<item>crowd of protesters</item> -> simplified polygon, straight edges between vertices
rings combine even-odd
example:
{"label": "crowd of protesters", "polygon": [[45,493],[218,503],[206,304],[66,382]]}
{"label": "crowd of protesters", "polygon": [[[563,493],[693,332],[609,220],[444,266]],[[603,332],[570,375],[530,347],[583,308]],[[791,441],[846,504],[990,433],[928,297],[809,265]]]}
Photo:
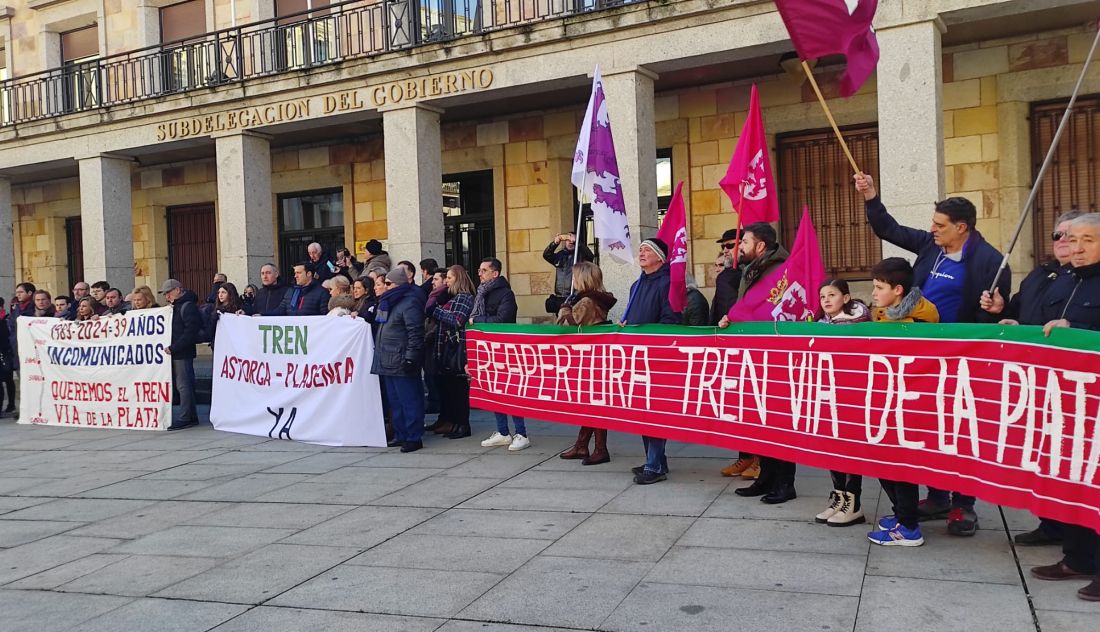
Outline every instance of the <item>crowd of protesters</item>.
{"label": "crowd of protesters", "polygon": [[[196,426],[194,361],[197,344],[212,343],[220,314],[227,313],[257,316],[331,316],[363,319],[376,340],[372,372],[380,376],[388,445],[409,453],[422,448],[426,432],[457,440],[471,436],[469,386],[466,370],[466,327],[475,323],[516,323],[517,300],[497,258],[482,259],[474,275],[461,265],[442,266],[434,259],[394,262],[378,240],[370,240],[362,263],[344,248],[329,256],[319,244],[309,244],[306,259],[293,265],[287,285],[274,262],[258,269],[260,284],[239,289],[222,274],[216,275],[205,302],[174,278],[164,282],[158,292],[174,311],[169,352],[181,410],[168,430]],[[1100,214],[1068,213],[1058,218],[1052,238],[1055,258],[1027,276],[1014,296],[1010,291],[1010,273],[999,273],[1003,256],[977,231],[977,212],[972,202],[957,196],[935,203],[929,231],[902,226],[888,213],[869,175],[856,175],[855,188],[864,197],[868,224],[879,238],[915,255],[914,263],[893,256],[874,265],[869,305],[854,296],[846,280],[830,279],[820,286],[818,321],[834,325],[875,322],[1026,324],[1043,326],[1046,333],[1061,327],[1100,329]],[[677,313],[670,302],[669,246],[657,238],[642,240],[637,255],[642,272],[626,298],[619,325],[679,324],[729,327],[729,309],[789,257],[770,223],[757,223],[724,232],[714,265],[715,291],[710,305],[689,277],[686,307]],[[88,320],[158,306],[157,297],[147,285],[125,292],[104,282],[73,285],[71,296],[53,296],[29,283],[19,283],[5,313],[0,302],[0,384],[4,414],[15,411],[13,371],[18,371],[15,322],[22,315]],[[542,255],[554,269],[554,291],[544,303],[555,324],[569,326],[609,325],[620,299],[607,291],[593,253],[570,232],[555,236]],[[949,490],[929,489],[922,500],[919,486],[908,482],[881,480],[893,512],[878,519],[868,537],[873,544],[916,547],[924,543],[920,522],[945,518],[947,534],[973,537],[979,522],[972,497]],[[1015,536],[1017,545],[1063,544],[1064,559],[1030,571],[1039,580],[1092,579],[1078,594],[1083,599],[1100,601],[1100,533],[1042,518],[1035,530]],[[720,474],[753,481],[734,493],[773,505],[795,499],[796,464],[743,452]],[[833,489],[815,521],[835,528],[863,524],[862,476],[831,471]],[[581,426],[575,442],[558,456],[590,466],[610,462],[606,429]],[[670,473],[665,438],[642,437],[645,462],[633,468],[634,482],[645,486],[666,480]],[[496,428],[480,445],[518,451],[531,446],[524,418],[495,412]],[[439,416],[426,425],[427,414]]]}

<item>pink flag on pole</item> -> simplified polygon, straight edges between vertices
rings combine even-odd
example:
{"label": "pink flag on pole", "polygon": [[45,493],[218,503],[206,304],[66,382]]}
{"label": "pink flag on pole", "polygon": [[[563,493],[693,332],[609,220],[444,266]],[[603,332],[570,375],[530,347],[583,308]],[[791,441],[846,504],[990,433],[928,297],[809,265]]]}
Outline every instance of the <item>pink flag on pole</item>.
{"label": "pink flag on pole", "polygon": [[774,222],[780,219],[778,200],[772,172],[763,118],[760,107],[757,89],[753,84],[751,91],[749,112],[725,176],[720,180],[719,185],[731,200],[734,210],[739,213],[739,225],[744,226],[760,221]]}
{"label": "pink flag on pole", "polygon": [[670,277],[669,300],[673,312],[682,312],[686,306],[687,298],[686,274],[687,262],[686,214],[682,193],[683,182],[679,181],[668,208],[656,236],[669,246],[668,262],[670,266]]}
{"label": "pink flag on pole", "polygon": [[797,234],[788,259],[765,277],[756,282],[728,312],[728,319],[734,322],[769,321],[810,321],[818,309],[818,287],[824,282],[825,270],[816,233],[808,208],[804,208]]}
{"label": "pink flag on pole", "polygon": [[776,5],[799,56],[803,61],[838,54],[846,55],[847,67],[841,78],[840,93],[845,97],[852,96],[874,72],[879,56],[879,47],[872,26],[878,0],[775,0]]}

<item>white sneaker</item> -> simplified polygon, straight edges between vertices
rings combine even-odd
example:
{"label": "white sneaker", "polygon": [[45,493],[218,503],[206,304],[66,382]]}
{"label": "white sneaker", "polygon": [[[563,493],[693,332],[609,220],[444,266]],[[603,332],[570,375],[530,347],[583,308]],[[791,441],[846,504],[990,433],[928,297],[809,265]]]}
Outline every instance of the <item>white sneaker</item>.
{"label": "white sneaker", "polygon": [[482,447],[490,447],[509,446],[512,442],[512,437],[509,435],[503,435],[498,432],[494,432],[490,437],[480,443]]}
{"label": "white sneaker", "polygon": [[531,443],[527,437],[519,434],[515,434],[508,448],[509,451],[519,451],[530,447]]}

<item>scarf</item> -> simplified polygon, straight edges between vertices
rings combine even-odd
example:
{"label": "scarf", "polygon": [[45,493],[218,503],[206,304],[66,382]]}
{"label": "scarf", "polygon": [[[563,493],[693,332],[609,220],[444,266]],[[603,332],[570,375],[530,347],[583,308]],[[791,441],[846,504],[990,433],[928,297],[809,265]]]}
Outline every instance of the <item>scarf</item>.
{"label": "scarf", "polygon": [[498,287],[502,286],[504,282],[503,277],[499,276],[491,280],[483,283],[477,288],[473,309],[471,313],[471,318],[478,316],[484,315],[485,311],[485,301],[487,294]]}
{"label": "scarf", "polygon": [[385,323],[388,319],[388,315],[390,311],[411,289],[415,288],[419,291],[418,287],[412,284],[404,284],[394,287],[387,291],[380,297],[376,311],[375,322],[380,323]]}

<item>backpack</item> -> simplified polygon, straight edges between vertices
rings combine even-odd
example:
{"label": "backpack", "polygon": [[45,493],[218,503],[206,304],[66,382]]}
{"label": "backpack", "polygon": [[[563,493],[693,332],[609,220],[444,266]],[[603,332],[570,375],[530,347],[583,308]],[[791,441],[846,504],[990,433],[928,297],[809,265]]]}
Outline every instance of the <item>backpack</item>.
{"label": "backpack", "polygon": [[216,312],[215,305],[211,303],[206,303],[197,307],[200,316],[201,326],[196,343],[213,343],[216,324]]}

